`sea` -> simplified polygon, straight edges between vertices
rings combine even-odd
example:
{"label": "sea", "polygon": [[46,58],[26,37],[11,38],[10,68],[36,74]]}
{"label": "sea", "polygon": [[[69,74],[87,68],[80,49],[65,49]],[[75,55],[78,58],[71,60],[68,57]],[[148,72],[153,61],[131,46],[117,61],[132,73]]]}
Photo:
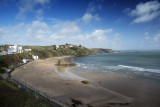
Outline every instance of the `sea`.
{"label": "sea", "polygon": [[86,56],[82,57],[74,57],[71,61],[77,64],[77,67],[73,68],[70,69],[70,71],[87,72],[104,72],[110,74],[114,74],[122,76],[125,76],[133,78],[141,78],[160,81],[160,52],[158,51],[147,52],[145,51],[138,52],[130,51],[132,52],[120,51],[122,52],[114,53],[104,53],[93,55]]}

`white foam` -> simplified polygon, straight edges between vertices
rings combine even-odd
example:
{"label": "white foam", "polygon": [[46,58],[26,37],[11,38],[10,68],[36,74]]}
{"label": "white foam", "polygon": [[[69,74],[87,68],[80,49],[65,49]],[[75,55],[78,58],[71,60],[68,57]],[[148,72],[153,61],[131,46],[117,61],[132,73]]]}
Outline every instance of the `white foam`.
{"label": "white foam", "polygon": [[104,67],[108,69],[116,70],[123,69],[121,67],[117,66],[101,66]]}
{"label": "white foam", "polygon": [[157,73],[160,73],[160,70],[154,69],[147,69],[139,67],[130,66],[122,65],[117,65],[120,67],[125,68],[136,71],[145,71]]}
{"label": "white foam", "polygon": [[85,66],[83,67],[81,67],[87,69],[89,67]]}

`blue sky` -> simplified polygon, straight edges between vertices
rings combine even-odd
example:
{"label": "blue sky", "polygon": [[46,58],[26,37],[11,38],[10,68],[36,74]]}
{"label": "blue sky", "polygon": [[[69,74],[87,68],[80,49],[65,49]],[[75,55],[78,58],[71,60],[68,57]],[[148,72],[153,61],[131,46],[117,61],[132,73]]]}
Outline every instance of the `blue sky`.
{"label": "blue sky", "polygon": [[155,50],[160,49],[160,1],[156,0],[0,0],[0,45],[7,44],[32,45],[45,45],[62,44],[69,43],[77,45],[81,44],[82,45],[89,48],[109,48],[119,50],[137,49],[150,50]]}

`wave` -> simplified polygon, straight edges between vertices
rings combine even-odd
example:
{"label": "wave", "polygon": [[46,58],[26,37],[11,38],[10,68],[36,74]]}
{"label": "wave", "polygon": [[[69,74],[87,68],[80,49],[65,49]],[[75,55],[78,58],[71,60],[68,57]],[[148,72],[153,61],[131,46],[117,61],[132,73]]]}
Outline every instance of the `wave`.
{"label": "wave", "polygon": [[160,70],[154,69],[149,69],[138,67],[131,66],[121,65],[117,65],[120,67],[125,68],[136,71],[145,71],[157,73],[160,73]]}
{"label": "wave", "polygon": [[81,68],[87,69],[89,67],[85,66]]}
{"label": "wave", "polygon": [[104,71],[105,69],[114,70],[127,69],[131,71],[139,71],[146,72],[144,71],[149,72],[156,73],[160,73],[160,70],[158,69],[149,69],[140,67],[132,66],[125,65],[111,66],[104,66],[93,64],[87,64],[79,63],[79,66],[78,67],[83,69],[92,70],[97,70]]}

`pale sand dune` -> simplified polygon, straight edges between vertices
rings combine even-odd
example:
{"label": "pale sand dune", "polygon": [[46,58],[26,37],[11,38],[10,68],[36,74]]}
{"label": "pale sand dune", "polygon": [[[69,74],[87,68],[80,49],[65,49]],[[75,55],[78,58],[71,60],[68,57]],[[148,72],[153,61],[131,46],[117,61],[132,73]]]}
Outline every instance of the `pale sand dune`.
{"label": "pale sand dune", "polygon": [[[71,98],[78,100],[79,100],[84,104],[83,107],[87,106],[87,104],[97,107],[103,107],[110,106],[110,104],[116,104],[116,107],[118,107],[126,103],[125,107],[131,105],[127,105],[135,100],[133,99],[119,94],[115,92],[108,89],[104,88],[99,85],[93,83],[88,80],[91,83],[87,84],[83,84],[82,85],[81,80],[86,80],[87,78],[88,77],[79,76],[75,74],[68,71],[66,72],[59,72],[54,69],[58,68],[55,65],[59,59],[64,59],[69,58],[71,57],[56,57],[54,58],[50,58],[43,60],[37,60],[15,69],[15,71],[13,71],[11,75],[15,78],[26,83],[31,86],[43,92],[52,97],[56,98],[56,99],[61,101],[70,105],[74,103],[72,101],[71,103]],[[66,61],[71,61],[67,59]],[[64,67],[63,70],[65,69]]]}

